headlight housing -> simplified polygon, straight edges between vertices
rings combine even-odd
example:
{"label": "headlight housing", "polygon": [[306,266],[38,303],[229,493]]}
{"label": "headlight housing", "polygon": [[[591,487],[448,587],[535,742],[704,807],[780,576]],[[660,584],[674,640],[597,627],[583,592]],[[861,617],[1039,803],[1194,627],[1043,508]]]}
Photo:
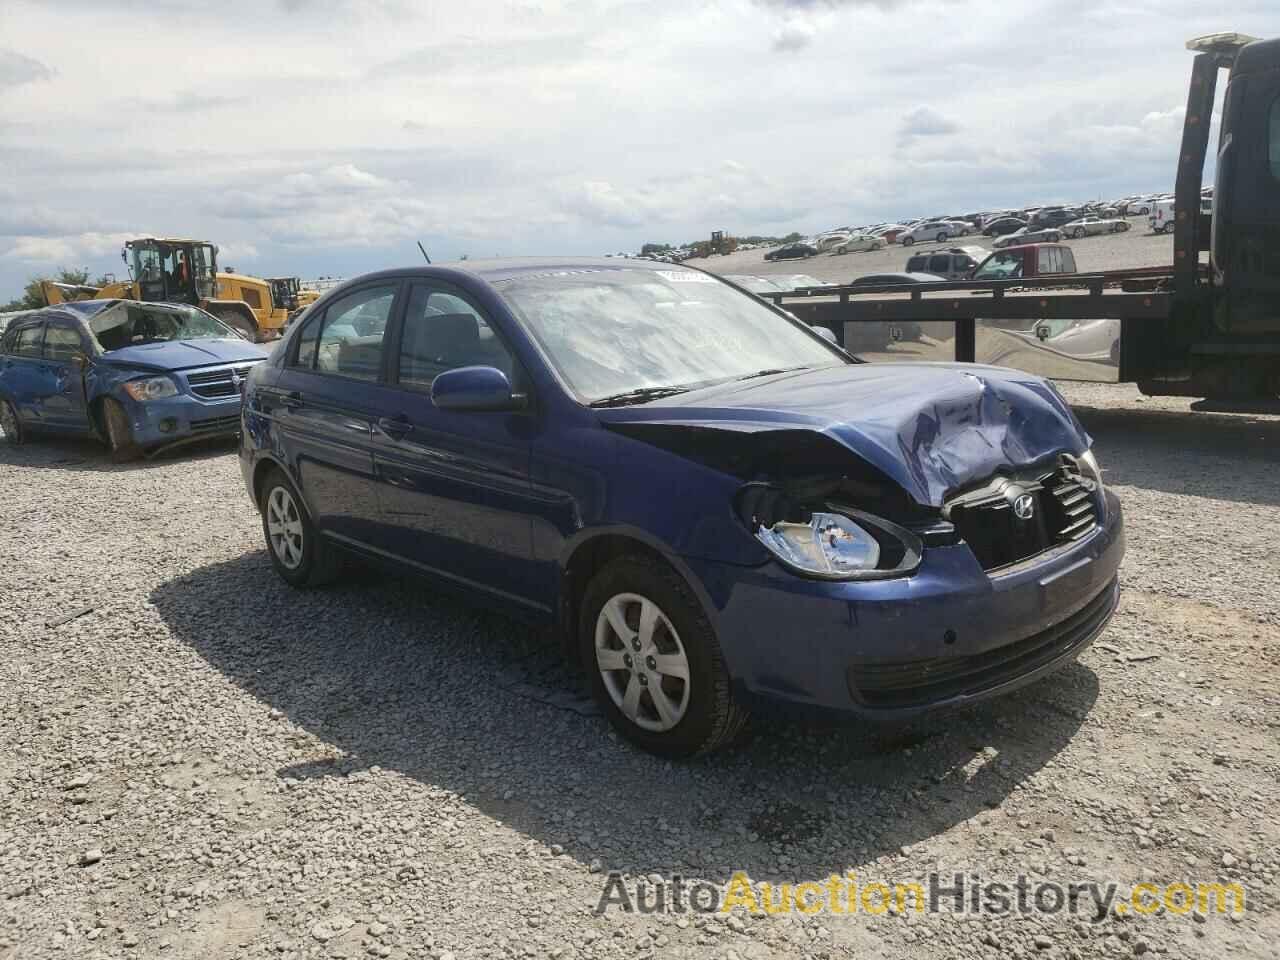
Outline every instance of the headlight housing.
{"label": "headlight housing", "polygon": [[178,395],[177,385],[168,377],[153,377],[126,382],[122,387],[133,400],[144,402],[168,398]]}
{"label": "headlight housing", "polygon": [[1098,493],[1101,495],[1104,490],[1104,486],[1101,468],[1091,448],[1076,459],[1082,476],[1096,484]]}
{"label": "headlight housing", "polygon": [[815,502],[812,508],[801,507],[778,490],[764,485],[752,484],[744,489],[739,501],[739,513],[756,539],[787,569],[805,577],[828,580],[876,580],[908,575],[917,569],[922,557],[923,543],[916,534],[891,522],[842,504]]}

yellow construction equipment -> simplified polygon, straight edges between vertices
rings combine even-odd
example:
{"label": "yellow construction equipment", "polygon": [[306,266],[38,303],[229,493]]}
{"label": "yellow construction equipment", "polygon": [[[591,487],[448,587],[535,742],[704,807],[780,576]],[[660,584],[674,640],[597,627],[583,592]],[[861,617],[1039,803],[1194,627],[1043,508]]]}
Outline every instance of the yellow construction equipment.
{"label": "yellow construction equipment", "polygon": [[275,303],[272,282],[231,272],[219,274],[217,266],[217,246],[207,241],[173,238],[141,238],[126,242],[121,254],[129,270],[131,280],[113,282],[97,287],[42,281],[42,289],[48,304],[90,299],[130,299],[151,302],[170,302],[196,305],[216,316],[251,340],[260,341],[278,337],[283,330],[290,311],[285,305]]}

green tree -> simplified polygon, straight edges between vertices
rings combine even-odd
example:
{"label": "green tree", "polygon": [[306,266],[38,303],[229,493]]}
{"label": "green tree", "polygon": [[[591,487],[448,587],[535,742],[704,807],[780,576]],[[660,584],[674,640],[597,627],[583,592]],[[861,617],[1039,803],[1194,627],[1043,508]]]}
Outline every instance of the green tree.
{"label": "green tree", "polygon": [[[25,286],[22,296],[0,307],[0,312],[38,309],[48,305],[41,287],[41,278],[32,278]],[[58,270],[54,280],[71,285],[85,285],[89,283],[89,272],[86,268],[74,269],[62,267]],[[97,278],[93,285],[101,287],[115,279],[109,273]]]}

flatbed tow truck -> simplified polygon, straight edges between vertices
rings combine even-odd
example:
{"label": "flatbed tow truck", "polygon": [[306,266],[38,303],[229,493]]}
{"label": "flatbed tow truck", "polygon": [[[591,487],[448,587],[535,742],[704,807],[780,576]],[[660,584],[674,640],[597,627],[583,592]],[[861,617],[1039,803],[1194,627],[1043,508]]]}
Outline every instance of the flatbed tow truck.
{"label": "flatbed tow truck", "polygon": [[[1233,403],[1274,402],[1280,395],[1280,38],[1263,40],[1226,32],[1192,40],[1186,47],[1195,52],[1175,182],[1174,262],[1172,266],[1034,279],[1034,288],[1019,280],[935,282],[927,285],[826,287],[763,295],[805,322],[829,328],[846,349],[875,360],[946,360],[993,363],[1061,379],[1135,383],[1147,395],[1196,397]],[[1219,70],[1230,71],[1219,136],[1212,217],[1202,212],[1201,187]]]}

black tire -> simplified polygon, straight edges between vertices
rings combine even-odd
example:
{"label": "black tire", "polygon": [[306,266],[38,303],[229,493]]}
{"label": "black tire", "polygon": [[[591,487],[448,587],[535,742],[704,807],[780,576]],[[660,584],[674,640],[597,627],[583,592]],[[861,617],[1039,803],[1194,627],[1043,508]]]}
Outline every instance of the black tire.
{"label": "black tire", "polygon": [[1075,229],[1073,236],[1076,240],[1081,239],[1085,236],[1085,231],[1083,227],[1079,227]]}
{"label": "black tire", "polygon": [[3,433],[5,443],[12,446],[21,445],[26,439],[24,431],[15,406],[8,399],[0,399],[0,429]]}
{"label": "black tire", "polygon": [[113,398],[109,397],[104,400],[101,410],[102,428],[113,462],[124,463],[136,460],[143,452],[141,447],[135,443],[129,419],[122,405]]}
{"label": "black tire", "polygon": [[[748,719],[748,711],[735,701],[729,676],[716,634],[688,584],[673,570],[659,559],[642,556],[624,556],[607,563],[587,586],[580,613],[579,642],[581,661],[593,694],[617,733],[644,750],[664,757],[681,758],[709,753],[728,744],[740,733]],[[676,634],[688,666],[688,699],[678,723],[662,732],[646,729],[627,717],[610,694],[597,660],[596,629],[606,603],[623,594],[633,594],[655,603]],[[655,703],[648,694],[651,711]]]}
{"label": "black tire", "polygon": [[912,246],[915,242],[914,238],[910,236],[904,236],[900,241],[903,246]]}
{"label": "black tire", "polygon": [[936,236],[936,242],[941,243],[945,243],[949,239],[947,232],[939,232]]}
{"label": "black tire", "polygon": [[[263,482],[260,497],[260,509],[264,539],[274,568],[285,582],[297,588],[317,587],[332,582],[341,571],[341,556],[335,548],[320,537],[297,490],[280,469],[272,469]],[[272,498],[281,492],[292,508],[290,522],[296,522],[299,532],[296,543],[292,537],[286,538],[298,554],[295,563],[290,549],[284,546],[280,538],[273,536],[271,511],[280,501]]]}

